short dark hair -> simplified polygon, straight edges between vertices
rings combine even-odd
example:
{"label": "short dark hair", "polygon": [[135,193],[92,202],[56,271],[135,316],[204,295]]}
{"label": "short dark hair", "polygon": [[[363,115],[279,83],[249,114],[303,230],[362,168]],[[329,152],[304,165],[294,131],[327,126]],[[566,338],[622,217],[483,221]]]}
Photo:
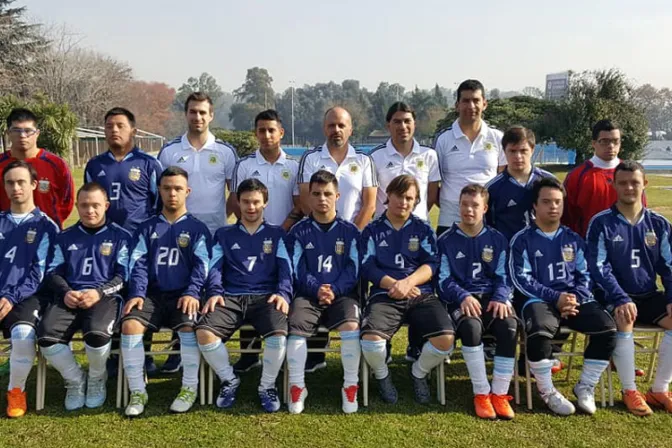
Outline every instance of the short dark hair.
{"label": "short dark hair", "polygon": [[415,121],[416,119],[416,113],[414,108],[410,105],[401,101],[397,101],[391,105],[387,112],[386,117],[386,122],[389,123],[396,112],[401,112],[410,113]]}
{"label": "short dark hair", "polygon": [[7,127],[9,129],[13,122],[17,122],[30,121],[34,122],[37,127],[38,120],[37,116],[30,110],[26,108],[15,108],[10,111],[6,121]]}
{"label": "short dark hair", "polygon": [[457,96],[456,101],[460,102],[459,101],[461,97],[461,93],[464,91],[476,91],[480,90],[485,98],[485,89],[483,85],[480,81],[473,79],[469,79],[462,82],[458,87],[457,92]]}
{"label": "short dark hair", "polygon": [[90,192],[101,191],[104,196],[107,202],[108,198],[107,192],[102,185],[96,182],[88,182],[81,186],[77,192],[77,199],[79,199],[80,194],[86,192]]}
{"label": "short dark hair", "polygon": [[333,184],[336,190],[338,191],[338,181],[335,175],[328,171],[324,170],[319,170],[312,175],[309,182],[309,191],[311,191],[314,184],[323,185]]}
{"label": "short dark hair", "polygon": [[273,109],[270,109],[262,111],[255,117],[254,125],[256,130],[257,125],[259,121],[275,121],[282,126],[282,121],[277,111]]}
{"label": "short dark hair", "polygon": [[21,168],[25,169],[29,172],[30,176],[31,183],[38,181],[38,175],[36,169],[30,164],[24,161],[20,160],[14,160],[7,165],[3,170],[2,174],[3,178],[3,183],[5,177],[8,172],[12,170],[17,168]]}
{"label": "short dark hair", "polygon": [[257,179],[250,178],[252,179],[247,179],[241,182],[237,189],[236,195],[239,202],[241,197],[244,193],[259,191],[263,197],[264,203],[268,203],[268,189],[264,183]]}
{"label": "short dark hair", "polygon": [[158,184],[160,185],[163,178],[166,177],[183,176],[188,182],[189,176],[187,171],[179,167],[175,166],[169,166],[162,172],[159,178]]}
{"label": "short dark hair", "polygon": [[603,119],[596,122],[592,129],[592,140],[594,141],[598,140],[600,132],[604,131],[609,132],[615,130],[620,130],[620,126],[617,122],[607,119]]}
{"label": "short dark hair", "polygon": [[633,160],[622,160],[616,167],[614,171],[613,178],[616,179],[616,176],[619,171],[631,172],[640,171],[645,176],[645,170],[643,166],[639,163]]}
{"label": "short dark hair", "polygon": [[537,204],[538,199],[540,192],[542,188],[547,188],[556,189],[562,192],[563,198],[566,197],[566,191],[563,185],[560,181],[555,178],[551,177],[544,177],[536,181],[535,181],[532,187],[532,194],[533,204]]}
{"label": "short dark hair", "polygon": [[462,188],[459,198],[461,200],[462,196],[467,195],[471,196],[475,196],[479,195],[484,198],[485,205],[489,203],[489,193],[487,189],[483,186],[479,184],[469,184]]}
{"label": "short dark hair", "polygon": [[192,92],[187,98],[184,105],[184,112],[187,113],[188,111],[190,101],[200,102],[207,101],[210,106],[211,111],[213,109],[214,105],[213,101],[210,96],[203,92]]}
{"label": "short dark hair", "polygon": [[388,185],[386,189],[386,193],[388,197],[393,194],[397,196],[401,196],[407,192],[411,187],[415,187],[416,191],[416,195],[415,206],[420,202],[420,189],[419,184],[416,178],[410,175],[406,174],[402,174],[394,178]]}
{"label": "short dark hair", "polygon": [[534,132],[531,130],[522,126],[517,125],[511,127],[506,130],[502,138],[502,147],[505,151],[508,145],[516,145],[521,144],[526,142],[532,150],[535,148],[536,140]]}
{"label": "short dark hair", "polygon": [[109,117],[122,115],[126,117],[128,121],[132,128],[135,128],[136,122],[135,115],[129,110],[125,108],[121,107],[115,107],[106,112],[104,119],[105,123]]}

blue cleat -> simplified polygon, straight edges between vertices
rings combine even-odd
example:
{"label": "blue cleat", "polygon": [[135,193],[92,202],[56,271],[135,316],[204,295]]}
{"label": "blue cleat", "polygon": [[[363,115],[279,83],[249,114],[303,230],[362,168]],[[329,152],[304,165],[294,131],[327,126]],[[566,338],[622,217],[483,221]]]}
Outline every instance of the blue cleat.
{"label": "blue cleat", "polygon": [[267,389],[258,388],[258,392],[261,403],[261,405],[266,412],[271,413],[277,412],[281,406],[280,400],[278,396],[278,392],[277,388],[274,387]]}
{"label": "blue cleat", "polygon": [[220,389],[220,392],[217,398],[216,403],[217,407],[227,409],[232,407],[235,402],[236,398],[236,394],[241,382],[239,377],[235,376],[232,380],[222,382]]}

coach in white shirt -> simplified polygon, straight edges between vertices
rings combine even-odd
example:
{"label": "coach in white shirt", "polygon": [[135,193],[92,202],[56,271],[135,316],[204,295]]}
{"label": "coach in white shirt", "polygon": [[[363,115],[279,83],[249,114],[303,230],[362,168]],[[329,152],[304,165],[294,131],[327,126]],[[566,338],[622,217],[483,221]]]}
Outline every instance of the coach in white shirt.
{"label": "coach in white shirt", "polygon": [[497,175],[499,167],[506,165],[506,159],[501,144],[502,132],[487,125],[482,119],[482,113],[488,107],[484,94],[484,86],[478,80],[466,80],[459,85],[457,92],[456,110],[459,118],[448,128],[440,132],[435,139],[434,146],[437,152],[441,174],[440,211],[437,234],[442,233],[459,220],[459,195],[462,188],[468,184],[474,183],[484,185]]}
{"label": "coach in white shirt", "polygon": [[352,133],[352,120],[350,115],[344,108],[334,107],[325,112],[324,123],[324,132],[327,139],[326,144],[304,153],[300,161],[298,175],[301,207],[305,215],[309,214],[308,194],[308,188],[311,175],[320,170],[326,170],[335,175],[338,181],[340,197],[336,205],[338,214],[341,218],[354,223],[361,231],[371,220],[375,211],[376,194],[378,183],[375,168],[371,157],[367,154],[352,147],[348,141]]}
{"label": "coach in white shirt", "polygon": [[299,206],[299,193],[297,181],[298,167],[298,162],[287,157],[280,145],[284,132],[281,119],[275,110],[269,109],[258,114],[255,118],[255,134],[260,145],[259,149],[252,154],[240,159],[236,165],[232,181],[233,191],[237,191],[238,186],[246,179],[254,178],[261,181],[268,188],[269,196],[268,204],[264,212],[264,218],[269,224],[281,226],[288,232],[292,225],[302,217],[301,210]]}
{"label": "coach in white shirt", "polygon": [[432,148],[421,146],[414,138],[416,114],[411,106],[402,102],[396,102],[389,109],[386,116],[386,125],[390,133],[391,138],[384,144],[374,148],[370,154],[374,162],[379,183],[376,204],[376,217],[382,215],[387,208],[386,204],[387,196],[385,192],[390,182],[396,177],[403,174],[412,175],[418,182],[420,186],[419,202],[412,213],[423,220],[428,220],[428,214],[438,197],[440,175],[436,150]]}
{"label": "coach in white shirt", "polygon": [[229,201],[226,200],[226,189],[231,190],[231,180],[237,159],[236,150],[230,145],[216,138],[209,130],[209,124],[214,118],[213,101],[205,94],[197,92],[188,96],[185,106],[185,111],[188,124],[188,132],[165,145],[159,153],[158,158],[164,168],[175,166],[185,169],[189,175],[189,185],[192,191],[187,200],[187,207],[190,213],[206,224],[212,235],[219,228],[227,224],[227,216],[237,211],[237,202],[234,195],[229,195]]}

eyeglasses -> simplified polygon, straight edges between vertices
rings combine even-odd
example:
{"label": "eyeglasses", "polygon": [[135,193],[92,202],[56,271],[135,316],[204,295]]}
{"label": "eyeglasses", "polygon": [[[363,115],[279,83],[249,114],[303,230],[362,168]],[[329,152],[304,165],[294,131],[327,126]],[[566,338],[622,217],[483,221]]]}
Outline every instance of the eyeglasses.
{"label": "eyeglasses", "polygon": [[28,137],[30,137],[34,135],[38,132],[38,129],[28,128],[11,128],[10,127],[9,132],[16,135],[24,135]]}
{"label": "eyeglasses", "polygon": [[613,144],[614,146],[618,146],[621,142],[621,138],[612,138],[614,139],[606,138],[601,138],[596,141],[601,145],[604,146],[608,146],[609,144]]}

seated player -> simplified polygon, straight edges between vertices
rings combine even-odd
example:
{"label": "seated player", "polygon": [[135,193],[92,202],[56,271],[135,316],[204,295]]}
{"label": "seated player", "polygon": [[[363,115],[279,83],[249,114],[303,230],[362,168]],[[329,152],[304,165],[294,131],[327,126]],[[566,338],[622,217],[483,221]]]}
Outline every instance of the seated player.
{"label": "seated player", "polygon": [[207,279],[210,253],[210,233],[206,226],[186,211],[186,199],[191,190],[188,186],[188,173],[179,167],[169,167],[160,175],[159,190],[163,206],[160,214],[143,222],[135,234],[129,262],[129,298],[123,309],[121,345],[124,368],[131,393],[130,402],[125,411],[126,416],[132,417],[141,415],[148,400],[143,373],[144,357],[143,334],[148,328],[155,332],[166,326],[178,332],[183,365],[182,388],[169,409],[173,412],[180,413],[187,412],[195,402],[200,360],[200,353],[194,332],[195,321],[199,311],[201,292]]}
{"label": "seated player", "polygon": [[[55,239],[53,259],[48,270],[47,284],[53,298],[46,310],[38,328],[38,344],[44,356],[64,378],[66,388],[65,409],[71,411],[85,407],[94,408],[102,406],[106,398],[106,362],[111,352],[111,337],[118,319],[123,287],[126,281],[131,234],[118,225],[106,220],[106,211],[110,205],[106,192],[100,184],[93,182],[86,184],[78,190],[76,206],[81,221],[59,234]],[[89,365],[88,378],[76,361],[69,345],[73,336],[78,330],[82,330]]]}
{"label": "seated player", "polygon": [[438,268],[438,256],[435,234],[427,222],[412,215],[413,209],[419,202],[419,186],[416,179],[409,175],[399,175],[387,185],[387,209],[384,214],[366,227],[362,235],[362,243],[365,253],[362,264],[362,280],[372,284],[363,319],[362,334],[362,353],[378,381],[381,398],[388,403],[396,403],[398,395],[386,363],[386,344],[406,321],[425,341],[419,357],[412,365],[410,374],[413,384],[416,401],[424,404],[430,401],[430,391],[426,376],[450,354],[454,340],[454,327],[449,315],[434,293],[432,280]]}
{"label": "seated player", "polygon": [[516,234],[511,241],[509,268],[514,286],[525,295],[525,302],[515,304],[522,310],[519,314],[525,325],[527,336],[526,350],[529,367],[536,380],[541,397],[551,411],[562,416],[575,413],[575,406],[554,388],[551,375],[551,340],[558,334],[561,324],[591,337],[584,353],[584,362],[580,379],[573,389],[579,409],[588,414],[596,412],[594,389],[601,375],[608,365],[616,341],[616,327],[612,318],[595,300],[591,292],[591,282],[585,257],[585,244],[582,238],[567,227],[560,224],[565,194],[564,187],[554,178],[545,178],[536,182],[532,190],[536,221]]}
{"label": "seated player", "polygon": [[[483,217],[488,208],[488,191],[477,183],[462,188],[459,201],[461,220],[439,238],[438,245],[440,260],[438,290],[439,296],[447,305],[448,311],[456,324],[457,336],[462,340],[462,351],[472,384],[474,395],[474,404],[477,416],[487,419],[501,418],[512,419],[515,415],[509,403],[512,398],[508,393],[514,369],[518,325],[511,302],[512,294],[506,269],[508,242],[500,232],[484,224]],[[486,331],[496,338],[492,387],[487,378],[482,337]]]}
{"label": "seated player", "polygon": [[289,317],[289,336],[287,346],[290,394],[289,413],[298,414],[304,410],[305,400],[308,394],[304,381],[307,352],[306,338],[315,335],[320,325],[338,330],[341,338],[341,356],[344,373],[344,382],[341,392],[343,413],[355,413],[358,409],[357,398],[360,360],[359,327],[360,310],[357,289],[358,285],[360,257],[358,248],[360,233],[355,225],[340,218],[336,213],[336,202],[339,198],[338,183],[335,176],[327,171],[321,169],[311,176],[309,184],[309,202],[311,214],[295,225],[290,231],[289,238],[291,246],[296,297],[293,301]]}
{"label": "seated player", "polygon": [[11,338],[10,371],[7,398],[7,416],[11,418],[23,417],[27,410],[25,384],[33,365],[36,353],[35,342],[37,324],[40,318],[42,309],[49,300],[44,293],[38,293],[38,288],[42,281],[52,249],[53,242],[58,231],[58,226],[34,205],[33,195],[38,183],[37,173],[32,166],[22,161],[13,161],[6,166],[2,173],[5,192],[10,201],[10,210],[0,213],[0,314],[4,338]]}
{"label": "seated player", "polygon": [[265,340],[261,381],[258,391],[262,406],[268,412],[277,412],[280,408],[276,380],[286,353],[287,315],[292,295],[291,261],[286,248],[285,233],[282,227],[268,224],[264,220],[264,211],[268,202],[268,188],[258,179],[246,179],[239,185],[236,193],[240,208],[241,218],[237,224],[219,229],[215,235],[208,288],[208,300],[202,310],[203,315],[195,327],[200,350],[205,359],[221,380],[221,387],[217,402],[219,408],[229,408],[234,404],[240,380],[229,363],[229,355],[224,344],[243,324],[250,323]]}
{"label": "seated player", "polygon": [[[664,217],[646,208],[642,203],[643,192],[647,182],[643,167],[635,161],[623,161],[615,168],[613,185],[617,194],[617,201],[611,208],[595,215],[589,224],[587,237],[589,269],[597,285],[603,290],[605,306],[614,316],[618,331],[613,357],[623,389],[623,399],[629,411],[638,416],[650,415],[652,411],[648,404],[672,412],[672,397],[669,391],[669,385],[672,379],[672,253],[670,247],[671,225]],[[635,362],[633,328],[636,323],[650,325],[658,325],[666,330],[659,349],[659,361],[653,386],[644,397],[636,388],[634,369]],[[664,291],[658,291],[656,275],[660,275]]]}

